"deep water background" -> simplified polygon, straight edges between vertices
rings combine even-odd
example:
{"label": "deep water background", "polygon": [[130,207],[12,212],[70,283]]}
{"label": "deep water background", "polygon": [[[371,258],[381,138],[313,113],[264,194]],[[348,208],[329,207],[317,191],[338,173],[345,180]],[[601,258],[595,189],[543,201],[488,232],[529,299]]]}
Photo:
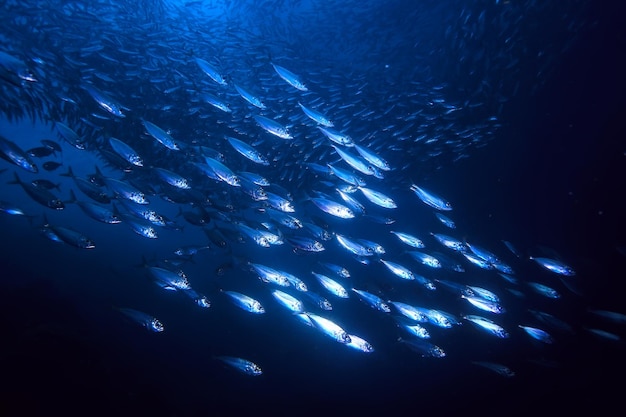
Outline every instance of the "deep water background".
{"label": "deep water background", "polygon": [[[625,312],[623,297],[626,248],[623,193],[626,188],[626,108],[624,6],[597,3],[588,9],[590,23],[571,48],[555,60],[553,69],[535,95],[526,94],[505,104],[496,138],[457,162],[447,162],[426,175],[419,167],[415,171],[454,203],[455,221],[468,239],[487,246],[506,238],[529,255],[540,246],[553,248],[576,266],[583,295],[563,299],[555,310],[576,326],[577,337],[564,337],[548,350],[518,335],[492,351],[490,338],[465,325],[446,348],[446,359],[422,358],[395,345],[396,332],[374,311],[336,307],[335,313],[347,320],[367,320],[366,336],[383,342],[372,356],[360,355],[293,323],[265,292],[256,294],[269,307],[266,317],[253,317],[233,308],[216,290],[237,275],[236,268],[222,277],[215,277],[215,267],[229,258],[223,251],[197,255],[195,263],[184,268],[190,277],[207,277],[196,285],[214,301],[210,311],[201,310],[181,294],[171,294],[149,284],[140,257],[165,257],[175,244],[207,239],[200,231],[187,228],[184,241],[175,231],[164,231],[159,240],[168,240],[168,247],[153,245],[121,225],[102,225],[85,219],[84,228],[99,239],[96,251],[83,251],[51,243],[23,218],[1,214],[0,347],[1,378],[0,415],[236,415],[258,413],[307,415],[372,414],[444,415],[463,414],[545,415],[574,410],[593,415],[623,415],[626,411],[623,398],[624,342],[614,343],[588,334],[584,328],[601,327],[626,337],[624,327],[607,325],[586,314],[587,307]],[[150,334],[128,324],[110,306],[127,305],[157,313],[168,329],[162,334]],[[265,372],[259,379],[227,371],[212,357],[226,352],[260,362]],[[483,355],[507,363],[518,375],[507,380],[469,363]],[[399,212],[397,221],[431,225],[432,215],[413,198],[399,199],[398,206],[416,206],[414,213]],[[282,260],[285,270],[314,268],[311,256],[291,256],[289,247],[272,248],[272,256]],[[4,123],[3,135],[28,141],[45,134],[45,126]],[[29,201],[17,186],[2,186],[3,200]],[[350,271],[364,281],[377,272],[352,262]],[[51,221],[82,212],[72,205],[62,213],[45,213]],[[2,161],[1,181],[11,180],[13,166]],[[249,247],[251,257],[267,256],[261,248]],[[540,274],[540,270],[526,264],[519,273]],[[35,227],[44,209],[35,205]],[[171,207],[161,203],[168,216],[177,214]],[[73,149],[64,148],[64,158],[71,158]],[[86,174],[94,162],[82,161]]]}

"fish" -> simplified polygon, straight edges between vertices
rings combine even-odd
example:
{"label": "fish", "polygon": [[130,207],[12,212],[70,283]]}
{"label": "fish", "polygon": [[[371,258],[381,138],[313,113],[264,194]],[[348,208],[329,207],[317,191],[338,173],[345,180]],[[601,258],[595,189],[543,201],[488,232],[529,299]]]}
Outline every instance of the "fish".
{"label": "fish", "polygon": [[131,147],[127,144],[121,140],[114,137],[109,137],[109,143],[114,152],[130,163],[135,166],[142,167],[143,165],[143,160],[139,154]]}
{"label": "fish", "polygon": [[334,322],[324,317],[309,312],[305,312],[306,316],[310,319],[316,329],[340,343],[345,344],[351,343],[351,339],[348,333],[344,329]]}
{"label": "fish", "polygon": [[295,74],[288,70],[283,67],[273,63],[271,63],[274,69],[279,76],[290,85],[300,91],[306,92],[308,89],[300,79]]}
{"label": "fish", "polygon": [[397,263],[380,259],[380,262],[384,264],[392,273],[400,278],[407,280],[415,280],[415,277],[412,271],[405,267]]}
{"label": "fish", "polygon": [[155,317],[147,313],[134,309],[126,307],[114,307],[114,309],[118,311],[135,323],[141,326],[151,332],[158,333],[163,332],[165,328],[162,322]]}
{"label": "fish", "polygon": [[452,205],[441,197],[424,188],[419,186],[415,184],[410,185],[410,190],[414,192],[422,202],[435,209],[444,211],[448,211],[452,210]]}
{"label": "fish", "polygon": [[46,229],[44,233],[49,237],[52,235],[57,238],[52,240],[58,241],[81,249],[91,249],[95,248],[95,244],[93,240],[81,233],[71,228],[57,225],[51,225],[44,216],[44,223],[43,228]]}
{"label": "fish", "polygon": [[273,135],[282,139],[289,140],[294,139],[286,127],[272,119],[263,116],[257,115],[253,116],[259,126],[269,133]]}
{"label": "fish", "polygon": [[168,149],[177,151],[181,149],[179,145],[175,139],[168,133],[158,126],[151,122],[146,120],[142,120],[143,125],[149,135],[151,136]]}
{"label": "fish", "polygon": [[471,361],[472,364],[485,368],[492,371],[501,376],[508,378],[514,377],[516,373],[508,367],[504,365],[498,363],[487,361]]}
{"label": "fish", "polygon": [[317,123],[325,127],[333,127],[334,123],[324,115],[321,113],[305,106],[298,102],[298,104],[306,116]]}
{"label": "fish", "polygon": [[59,135],[67,142],[71,145],[77,149],[82,150],[87,150],[87,142],[85,138],[81,138],[75,131],[65,124],[59,121],[55,121],[54,125]]}
{"label": "fish", "polygon": [[367,353],[371,353],[375,351],[374,347],[367,341],[360,337],[353,334],[348,334],[349,339],[350,337],[350,342],[345,345],[349,347],[359,351]]}
{"label": "fish", "polygon": [[550,334],[544,330],[535,327],[523,325],[518,325],[518,327],[525,331],[528,335],[534,339],[542,342],[547,344],[551,344],[555,341]]}
{"label": "fish", "polygon": [[225,136],[226,139],[233,148],[239,153],[251,161],[264,166],[269,166],[270,164],[267,158],[253,147],[245,142],[241,140],[229,136]]}
{"label": "fish", "polygon": [[219,290],[228,296],[232,300],[235,305],[248,312],[256,314],[264,314],[265,310],[259,301],[253,298],[241,293],[235,291]]}
{"label": "fish", "polygon": [[308,199],[317,207],[324,212],[333,216],[344,219],[351,219],[355,217],[354,212],[348,207],[333,200],[322,197],[313,197]]}
{"label": "fish", "polygon": [[[396,231],[390,231],[390,233],[394,234],[400,241],[411,247],[418,248],[423,248],[426,246],[421,239],[415,236],[408,233]],[[417,252],[418,256],[422,253]]]}
{"label": "fish", "polygon": [[272,295],[278,302],[289,310],[294,313],[304,313],[304,304],[299,300],[293,296],[285,292],[278,290],[273,290]]}
{"label": "fish", "polygon": [[397,208],[397,204],[388,196],[380,192],[366,187],[360,186],[358,188],[369,201],[377,205],[377,206],[389,209],[393,209]]}
{"label": "fish", "polygon": [[264,110],[267,108],[263,102],[256,96],[250,93],[250,92],[236,84],[235,83],[235,88],[241,97],[246,101],[256,107],[262,110]]}
{"label": "fish", "polygon": [[463,319],[467,320],[474,324],[478,328],[485,331],[489,334],[491,334],[499,338],[509,338],[510,334],[503,328],[491,320],[481,316],[473,315],[464,315]]}
{"label": "fish", "polygon": [[48,190],[46,189],[41,189],[35,186],[30,183],[26,183],[21,180],[16,172],[14,172],[14,180],[8,182],[8,184],[19,184],[29,197],[43,206],[55,210],[63,210],[65,206],[64,202],[57,197]]}
{"label": "fish", "polygon": [[325,250],[325,248],[322,243],[314,239],[308,237],[298,236],[288,236],[284,239],[295,248],[293,249],[308,252],[321,252]]}
{"label": "fish", "polygon": [[351,288],[351,290],[359,295],[360,299],[370,306],[376,310],[386,313],[390,313],[391,311],[390,307],[379,297],[376,295],[371,293],[364,290],[360,290],[355,288]]}
{"label": "fish", "polygon": [[91,84],[86,84],[81,87],[90,94],[90,96],[95,100],[98,105],[109,113],[117,117],[121,118],[125,118],[126,116],[122,111],[122,106],[106,94],[99,90]]}
{"label": "fish", "polygon": [[0,157],[12,163],[29,172],[34,173],[38,173],[38,167],[27,152],[21,149],[15,142],[11,141],[0,135]]}
{"label": "fish", "polygon": [[216,68],[205,60],[201,58],[194,58],[196,63],[205,74],[215,82],[219,85],[224,86],[229,85],[225,79]]}
{"label": "fish", "polygon": [[227,356],[216,356],[215,358],[220,361],[236,370],[250,376],[259,376],[263,374],[261,368],[256,364],[246,359],[241,358],[237,357]]}
{"label": "fish", "polygon": [[315,277],[322,287],[335,296],[339,298],[343,298],[345,299],[350,297],[346,289],[338,282],[328,277],[328,276],[311,271],[314,277]]}
{"label": "fish", "polygon": [[535,261],[539,265],[545,269],[556,274],[569,277],[577,275],[576,274],[575,270],[570,266],[558,260],[544,257],[532,257],[532,256],[528,259]]}

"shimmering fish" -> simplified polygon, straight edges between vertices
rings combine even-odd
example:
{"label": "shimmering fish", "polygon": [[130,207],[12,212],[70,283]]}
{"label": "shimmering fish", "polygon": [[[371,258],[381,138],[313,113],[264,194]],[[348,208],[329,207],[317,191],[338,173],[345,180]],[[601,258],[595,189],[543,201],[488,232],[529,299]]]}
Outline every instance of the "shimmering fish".
{"label": "shimmering fish", "polygon": [[289,294],[279,290],[272,291],[272,296],[282,305],[291,311],[295,313],[300,313],[304,312],[304,306],[302,302]]}
{"label": "shimmering fish", "polygon": [[331,215],[344,219],[350,219],[355,217],[351,209],[342,204],[336,202],[332,200],[322,197],[314,197],[309,199],[321,210]]}
{"label": "shimmering fish", "polygon": [[500,338],[508,338],[509,334],[506,330],[491,320],[480,316],[474,315],[467,315],[462,317],[475,325],[479,328],[491,334]]}
{"label": "shimmering fish", "polygon": [[223,86],[227,85],[227,83],[223,76],[219,72],[215,67],[210,64],[205,60],[196,57],[195,60],[197,64],[204,73],[209,76],[212,80],[218,84]]}
{"label": "shimmering fish", "polygon": [[556,274],[567,276],[572,276],[576,275],[574,269],[568,265],[560,261],[553,259],[542,257],[532,257],[531,255],[530,259],[534,261],[545,269]]}
{"label": "shimmering fish", "polygon": [[257,376],[262,375],[262,371],[260,367],[256,364],[246,359],[236,357],[228,356],[217,356],[216,359],[237,370],[247,375],[253,376]]}
{"label": "shimmering fish", "polygon": [[347,344],[351,342],[351,339],[348,333],[342,328],[338,325],[332,321],[324,317],[311,313],[305,313],[310,319],[313,323],[316,328],[326,335],[330,337],[338,342],[343,344]]}
{"label": "shimmering fish", "polygon": [[334,295],[340,298],[349,298],[349,295],[346,289],[338,282],[322,274],[317,273],[312,271],[312,273],[321,285],[328,291]]}
{"label": "shimmering fish", "polygon": [[355,255],[362,256],[372,256],[373,252],[367,249],[367,247],[355,241],[340,234],[335,234],[336,239],[342,247]]}
{"label": "shimmering fish", "polygon": [[415,277],[412,271],[405,267],[397,263],[380,259],[380,262],[384,264],[393,274],[403,279],[408,280],[415,280]]}
{"label": "shimmering fish", "polygon": [[164,168],[154,167],[153,170],[156,173],[157,177],[164,181],[168,184],[179,189],[187,190],[191,188],[188,180],[180,175]]}
{"label": "shimmering fish", "polygon": [[84,150],[88,147],[85,139],[80,137],[77,133],[64,123],[56,121],[54,125],[57,131],[63,139],[64,139],[70,144],[76,148],[80,150]]}
{"label": "shimmering fish", "polygon": [[534,327],[522,325],[517,326],[522,329],[530,336],[534,339],[542,342],[548,344],[552,344],[553,340],[552,336],[547,332],[541,329]]}
{"label": "shimmering fish", "polygon": [[500,314],[506,311],[499,303],[492,301],[479,297],[474,296],[470,296],[462,294],[461,297],[469,302],[476,307],[484,311],[487,311],[496,314]]}
{"label": "shimmering fish", "polygon": [[374,347],[368,342],[362,338],[353,334],[349,334],[350,342],[345,345],[359,351],[367,353],[371,353],[374,352]]}
{"label": "shimmering fish", "polygon": [[286,127],[272,119],[259,115],[255,115],[254,118],[258,125],[266,131],[279,138],[288,140],[293,138]]}
{"label": "shimmering fish", "polygon": [[304,106],[299,101],[298,104],[307,117],[321,125],[327,127],[333,127],[334,123],[321,113]]}
{"label": "shimmering fish", "polygon": [[236,84],[235,83],[235,88],[242,98],[254,106],[262,110],[266,110],[266,106],[262,103],[260,99],[246,90]]}
{"label": "shimmering fish", "polygon": [[407,251],[406,253],[422,264],[435,269],[442,268],[442,264],[437,258],[425,253],[417,251]]}
{"label": "shimmering fish", "polygon": [[328,127],[326,128],[318,126],[318,128],[328,139],[337,144],[349,147],[353,146],[354,144],[353,140],[347,135],[340,132],[333,128]]}
{"label": "shimmering fish", "polygon": [[127,161],[136,166],[143,167],[143,160],[135,150],[127,144],[119,139],[113,137],[109,137],[109,143],[114,151],[123,158]]}
{"label": "shimmering fish", "polygon": [[361,156],[367,161],[374,166],[385,171],[390,171],[391,168],[387,161],[372,151],[365,147],[354,144],[354,147]]}
{"label": "shimmering fish", "polygon": [[246,311],[256,314],[261,314],[265,313],[265,310],[259,301],[253,298],[239,292],[231,291],[219,290],[222,292],[231,298],[231,299],[237,306]]}
{"label": "shimmering fish", "polygon": [[216,108],[224,112],[228,113],[232,112],[232,111],[229,106],[217,97],[211,94],[207,93],[202,93],[201,97],[204,101]]}
{"label": "shimmering fish", "polygon": [[393,199],[382,193],[381,192],[364,187],[360,186],[359,189],[368,200],[376,205],[384,208],[393,209],[397,208],[397,206]]}
{"label": "shimmering fish", "polygon": [[295,248],[293,250],[299,250],[307,252],[320,252],[325,250],[324,246],[319,241],[312,239],[308,237],[293,235],[295,236],[288,236],[284,239]]}
{"label": "shimmering fish", "polygon": [[299,77],[290,71],[287,70],[281,66],[272,63],[273,68],[280,77],[289,84],[295,88],[301,91],[308,91],[308,88],[300,81]]}
{"label": "shimmering fish", "polygon": [[106,94],[91,85],[88,84],[83,86],[83,87],[89,94],[98,104],[102,108],[111,114],[117,117],[122,118],[126,117],[122,110],[122,106]]}
{"label": "shimmering fish", "polygon": [[37,173],[38,169],[36,165],[29,155],[24,151],[15,143],[7,139],[0,135],[0,156],[10,162],[32,173]]}
{"label": "shimmering fish", "polygon": [[144,312],[129,308],[113,307],[115,309],[123,314],[131,320],[136,323],[140,325],[146,329],[152,332],[159,333],[164,331],[164,325],[155,317]]}
{"label": "shimmering fish", "polygon": [[147,132],[155,139],[164,146],[172,150],[181,150],[177,143],[171,135],[159,127],[149,121],[143,120],[142,122]]}
{"label": "shimmering fish", "polygon": [[267,166],[270,164],[266,157],[261,154],[260,152],[250,145],[238,139],[229,136],[225,136],[226,139],[233,148],[242,155],[255,163]]}
{"label": "shimmering fish", "polygon": [[422,356],[427,357],[442,358],[446,356],[445,351],[438,346],[424,340],[420,339],[416,339],[406,340],[399,337],[398,341],[409,348],[409,349],[421,354]]}
{"label": "shimmering fish", "polygon": [[[402,232],[394,231],[390,231],[390,233],[394,234],[401,241],[409,246],[416,248],[424,248],[425,246],[422,240],[410,234]],[[419,254],[421,253],[419,252],[415,252]]]}
{"label": "shimmering fish", "polygon": [[353,288],[351,289],[359,295],[361,300],[363,301],[371,307],[382,312],[389,313],[391,310],[387,304],[379,297],[376,295],[366,291]]}
{"label": "shimmering fish", "polygon": [[448,211],[452,209],[452,205],[437,195],[425,189],[414,184],[412,184],[410,188],[418,197],[421,201],[430,206],[438,210]]}

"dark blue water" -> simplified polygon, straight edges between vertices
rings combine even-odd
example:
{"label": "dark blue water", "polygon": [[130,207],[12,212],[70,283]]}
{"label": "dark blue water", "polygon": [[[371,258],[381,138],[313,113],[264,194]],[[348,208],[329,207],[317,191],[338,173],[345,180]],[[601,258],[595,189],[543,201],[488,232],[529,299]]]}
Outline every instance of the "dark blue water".
{"label": "dark blue water", "polygon": [[[424,3],[422,11],[409,1],[384,5],[330,4],[317,14],[313,2],[209,3],[123,5],[101,2],[91,10],[59,2],[48,15],[8,2],[0,50],[27,63],[38,82],[24,81],[10,68],[2,69],[2,136],[27,150],[46,137],[60,141],[63,156],[35,160],[40,167],[36,175],[2,160],[0,200],[22,207],[31,218],[1,213],[1,360],[5,386],[0,397],[1,415],[95,414],[100,415],[239,415],[252,412],[285,415],[503,413],[545,415],[573,410],[595,415],[619,415],[625,411],[618,382],[624,370],[624,325],[591,314],[590,309],[624,313],[622,274],[626,261],[623,191],[626,187],[623,61],[626,39],[622,6],[575,1],[568,5],[529,2]],[[142,118],[167,128],[183,142],[213,146],[226,154],[226,164],[237,171],[260,172],[296,196],[296,215],[328,227],[329,231],[376,241],[386,248],[384,259],[394,260],[431,279],[443,279],[492,289],[508,311],[498,316],[479,311],[440,287],[434,293],[395,277],[378,262],[362,265],[331,239],[322,253],[295,253],[289,244],[264,249],[224,227],[230,249],[202,251],[181,266],[194,289],[211,299],[211,309],[201,309],[181,292],[165,291],[152,282],[144,266],[173,258],[173,248],[209,242],[205,232],[177,215],[192,205],[165,202],[158,191],[150,195],[151,207],[183,226],[182,230],[159,229],[156,241],[137,235],[125,224],[109,225],[90,220],[74,203],[57,212],[37,204],[17,185],[4,185],[17,172],[21,179],[47,178],[61,185],[58,194],[69,201],[71,188],[80,200],[89,200],[64,173],[68,166],[84,178],[98,166],[108,177],[123,178],[120,170],[106,164],[99,153],[110,135],[131,142],[149,164],[183,172],[211,199],[231,202],[234,210],[216,209],[238,220],[256,218],[251,199],[226,185],[202,177],[187,163],[194,153],[169,151],[143,133]],[[393,226],[362,219],[342,220],[324,214],[301,197],[323,187],[298,163],[340,161],[317,130],[304,120],[296,101],[309,101],[336,118],[337,125],[387,159],[395,169],[383,181],[367,177],[369,187],[392,195],[399,208],[389,211],[362,200],[371,214],[394,217]],[[501,323],[512,336],[501,341],[465,322],[451,330],[429,326],[431,341],[446,350],[446,358],[423,357],[396,340],[408,337],[387,314],[372,309],[352,295],[348,301],[331,297],[310,276],[319,259],[339,263],[352,272],[347,286],[461,315],[478,313]],[[262,283],[244,267],[247,260],[292,272],[333,303],[333,312],[323,313],[372,343],[376,352],[367,354],[347,348],[300,323],[271,297],[272,284]],[[428,232],[444,233],[489,249],[511,265],[520,281],[538,281],[557,289],[562,297],[554,301],[472,265],[436,242]],[[389,230],[405,230],[423,237],[427,251],[445,253],[463,265],[466,272],[432,271],[411,261]],[[258,93],[270,108],[264,112],[247,105],[231,87],[221,90],[197,69],[193,56],[208,58],[234,81]],[[423,184],[452,202],[456,230],[446,229],[408,188],[411,183]],[[88,251],[48,240],[39,231],[45,221],[79,230],[97,243]],[[274,158],[270,167],[258,167],[234,152],[219,137],[235,133]],[[79,85],[92,82],[129,108],[123,120],[104,112]],[[257,114],[277,118],[299,135],[292,147],[261,130],[250,116]],[[151,333],[124,318],[113,306],[129,307],[155,315],[165,326],[164,333]],[[576,270],[576,281],[561,280],[527,258],[532,256],[560,257]],[[255,316],[235,307],[219,290],[236,290],[259,299],[267,313]],[[224,366],[214,356],[242,356],[260,365],[264,375],[251,377]],[[311,92],[302,95],[278,78],[269,64],[272,58],[303,78]],[[55,133],[54,121],[71,125],[90,143],[87,150],[77,150]],[[219,95],[234,109],[229,115],[197,101],[199,90]],[[528,309],[551,313],[572,327],[569,333],[534,320]],[[554,344],[541,344],[516,327],[521,324],[544,328],[554,336]],[[507,365],[516,375],[508,379],[471,362],[488,361]],[[46,159],[64,163],[56,172],[40,169]],[[524,256],[516,258],[501,242],[510,240]],[[622,339],[616,341],[589,330],[598,328]],[[147,167],[126,177],[143,180]],[[59,97],[75,98],[79,105],[63,104]],[[122,19],[109,11],[125,11]],[[147,183],[160,191],[153,177]],[[53,34],[62,26],[65,36]]]}

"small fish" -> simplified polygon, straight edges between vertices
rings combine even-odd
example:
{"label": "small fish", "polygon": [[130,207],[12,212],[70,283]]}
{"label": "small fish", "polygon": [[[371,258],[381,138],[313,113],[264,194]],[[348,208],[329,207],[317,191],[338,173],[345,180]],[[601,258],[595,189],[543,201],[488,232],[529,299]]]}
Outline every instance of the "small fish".
{"label": "small fish", "polygon": [[300,80],[298,76],[279,65],[272,63],[272,65],[277,74],[285,81],[292,86],[297,89],[305,92],[309,90]]}
{"label": "small fish", "polygon": [[247,375],[253,376],[257,376],[262,375],[262,371],[260,367],[256,364],[246,359],[236,357],[228,356],[217,356],[216,359],[237,370]]}
{"label": "small fish", "polygon": [[418,197],[421,201],[430,206],[438,210],[447,211],[452,210],[452,205],[448,202],[439,196],[427,190],[422,187],[417,186],[416,184],[412,184],[410,188]]}
{"label": "small fish", "polygon": [[573,268],[566,264],[560,261],[553,259],[542,257],[534,257],[530,256],[529,259],[533,260],[545,269],[556,274],[567,276],[572,276],[577,275]]}
{"label": "small fish", "polygon": [[231,291],[219,290],[231,298],[232,301],[239,307],[248,312],[256,314],[264,314],[265,310],[259,301],[239,292]]}

